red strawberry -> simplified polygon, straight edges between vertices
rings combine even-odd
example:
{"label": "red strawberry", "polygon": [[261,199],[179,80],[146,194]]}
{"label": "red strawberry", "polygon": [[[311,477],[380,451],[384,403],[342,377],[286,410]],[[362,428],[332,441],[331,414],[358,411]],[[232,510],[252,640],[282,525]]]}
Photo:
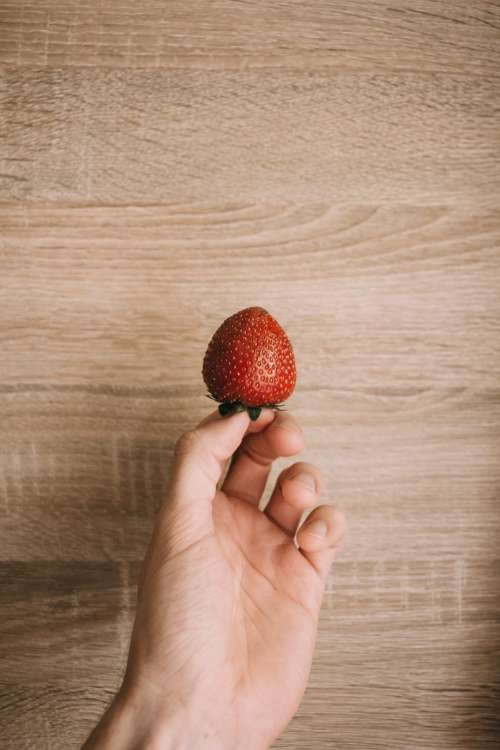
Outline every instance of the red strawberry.
{"label": "red strawberry", "polygon": [[284,401],[293,392],[296,381],[296,370],[293,349],[285,332],[273,317],[262,307],[248,307],[227,318],[216,331],[209,344],[204,358],[202,374],[212,398],[220,403],[219,412],[224,415],[234,411],[247,410],[251,419],[256,421],[263,406],[279,409]]}

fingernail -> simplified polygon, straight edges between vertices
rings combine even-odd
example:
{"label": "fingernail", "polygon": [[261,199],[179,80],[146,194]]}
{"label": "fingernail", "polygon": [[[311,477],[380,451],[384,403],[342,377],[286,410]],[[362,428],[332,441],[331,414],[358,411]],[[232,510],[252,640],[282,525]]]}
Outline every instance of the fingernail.
{"label": "fingernail", "polygon": [[323,537],[325,537],[327,533],[327,523],[323,520],[315,520],[306,525],[307,531],[316,535]]}
{"label": "fingernail", "polygon": [[315,489],[315,481],[313,475],[305,472],[301,472],[294,476],[292,480],[302,483],[310,489]]}

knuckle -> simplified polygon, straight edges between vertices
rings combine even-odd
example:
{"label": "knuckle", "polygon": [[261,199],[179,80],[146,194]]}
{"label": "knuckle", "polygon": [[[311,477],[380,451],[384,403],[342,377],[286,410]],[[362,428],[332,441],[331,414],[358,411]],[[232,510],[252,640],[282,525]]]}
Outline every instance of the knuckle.
{"label": "knuckle", "polygon": [[308,462],[302,461],[297,461],[289,468],[297,472],[302,471],[313,474],[316,476],[320,473],[316,466]]}
{"label": "knuckle", "polygon": [[184,433],[180,436],[175,445],[174,454],[175,458],[178,459],[183,457],[192,453],[201,442],[202,438],[199,430],[195,428]]}
{"label": "knuckle", "polygon": [[311,476],[314,480],[315,486],[318,493],[321,491],[321,473],[317,466],[307,462],[299,461],[294,463],[290,466],[284,469],[280,477],[285,480],[294,480],[300,474],[306,474]]}

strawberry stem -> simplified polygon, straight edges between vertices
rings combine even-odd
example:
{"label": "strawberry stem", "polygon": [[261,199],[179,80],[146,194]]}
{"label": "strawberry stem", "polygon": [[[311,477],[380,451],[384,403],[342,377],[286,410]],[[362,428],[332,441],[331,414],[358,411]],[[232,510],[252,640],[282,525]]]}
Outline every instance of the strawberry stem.
{"label": "strawberry stem", "polygon": [[247,411],[249,416],[252,421],[256,421],[261,413],[262,409],[261,407],[257,407],[253,406],[255,407],[247,407]]}
{"label": "strawberry stem", "polygon": [[230,402],[219,402],[216,398],[209,394],[205,394],[208,398],[219,403],[218,409],[221,416],[225,416],[234,413],[240,412],[246,410],[251,420],[256,422],[263,408],[267,408],[280,411],[286,410],[284,403],[267,403],[260,406],[249,406],[240,401]]}

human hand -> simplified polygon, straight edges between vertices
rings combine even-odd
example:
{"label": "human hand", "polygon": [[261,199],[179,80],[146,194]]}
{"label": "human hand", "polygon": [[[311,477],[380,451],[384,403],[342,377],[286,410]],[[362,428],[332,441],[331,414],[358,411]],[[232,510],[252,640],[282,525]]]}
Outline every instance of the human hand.
{"label": "human hand", "polygon": [[281,471],[264,512],[258,507],[274,459],[297,454],[303,449],[302,430],[288,413],[264,409],[258,420],[252,423],[245,411],[223,418],[215,411],[177,441],[168,495],[160,510],[141,574],[136,617],[125,678],[115,701],[86,744],[85,750],[113,750],[189,748],[263,750],[281,733],[297,709],[306,686],[310,670],[325,579],[344,532],[344,516],[330,505],[322,505],[313,510],[294,538],[303,510],[318,505],[320,478],[317,467],[300,461]]}

